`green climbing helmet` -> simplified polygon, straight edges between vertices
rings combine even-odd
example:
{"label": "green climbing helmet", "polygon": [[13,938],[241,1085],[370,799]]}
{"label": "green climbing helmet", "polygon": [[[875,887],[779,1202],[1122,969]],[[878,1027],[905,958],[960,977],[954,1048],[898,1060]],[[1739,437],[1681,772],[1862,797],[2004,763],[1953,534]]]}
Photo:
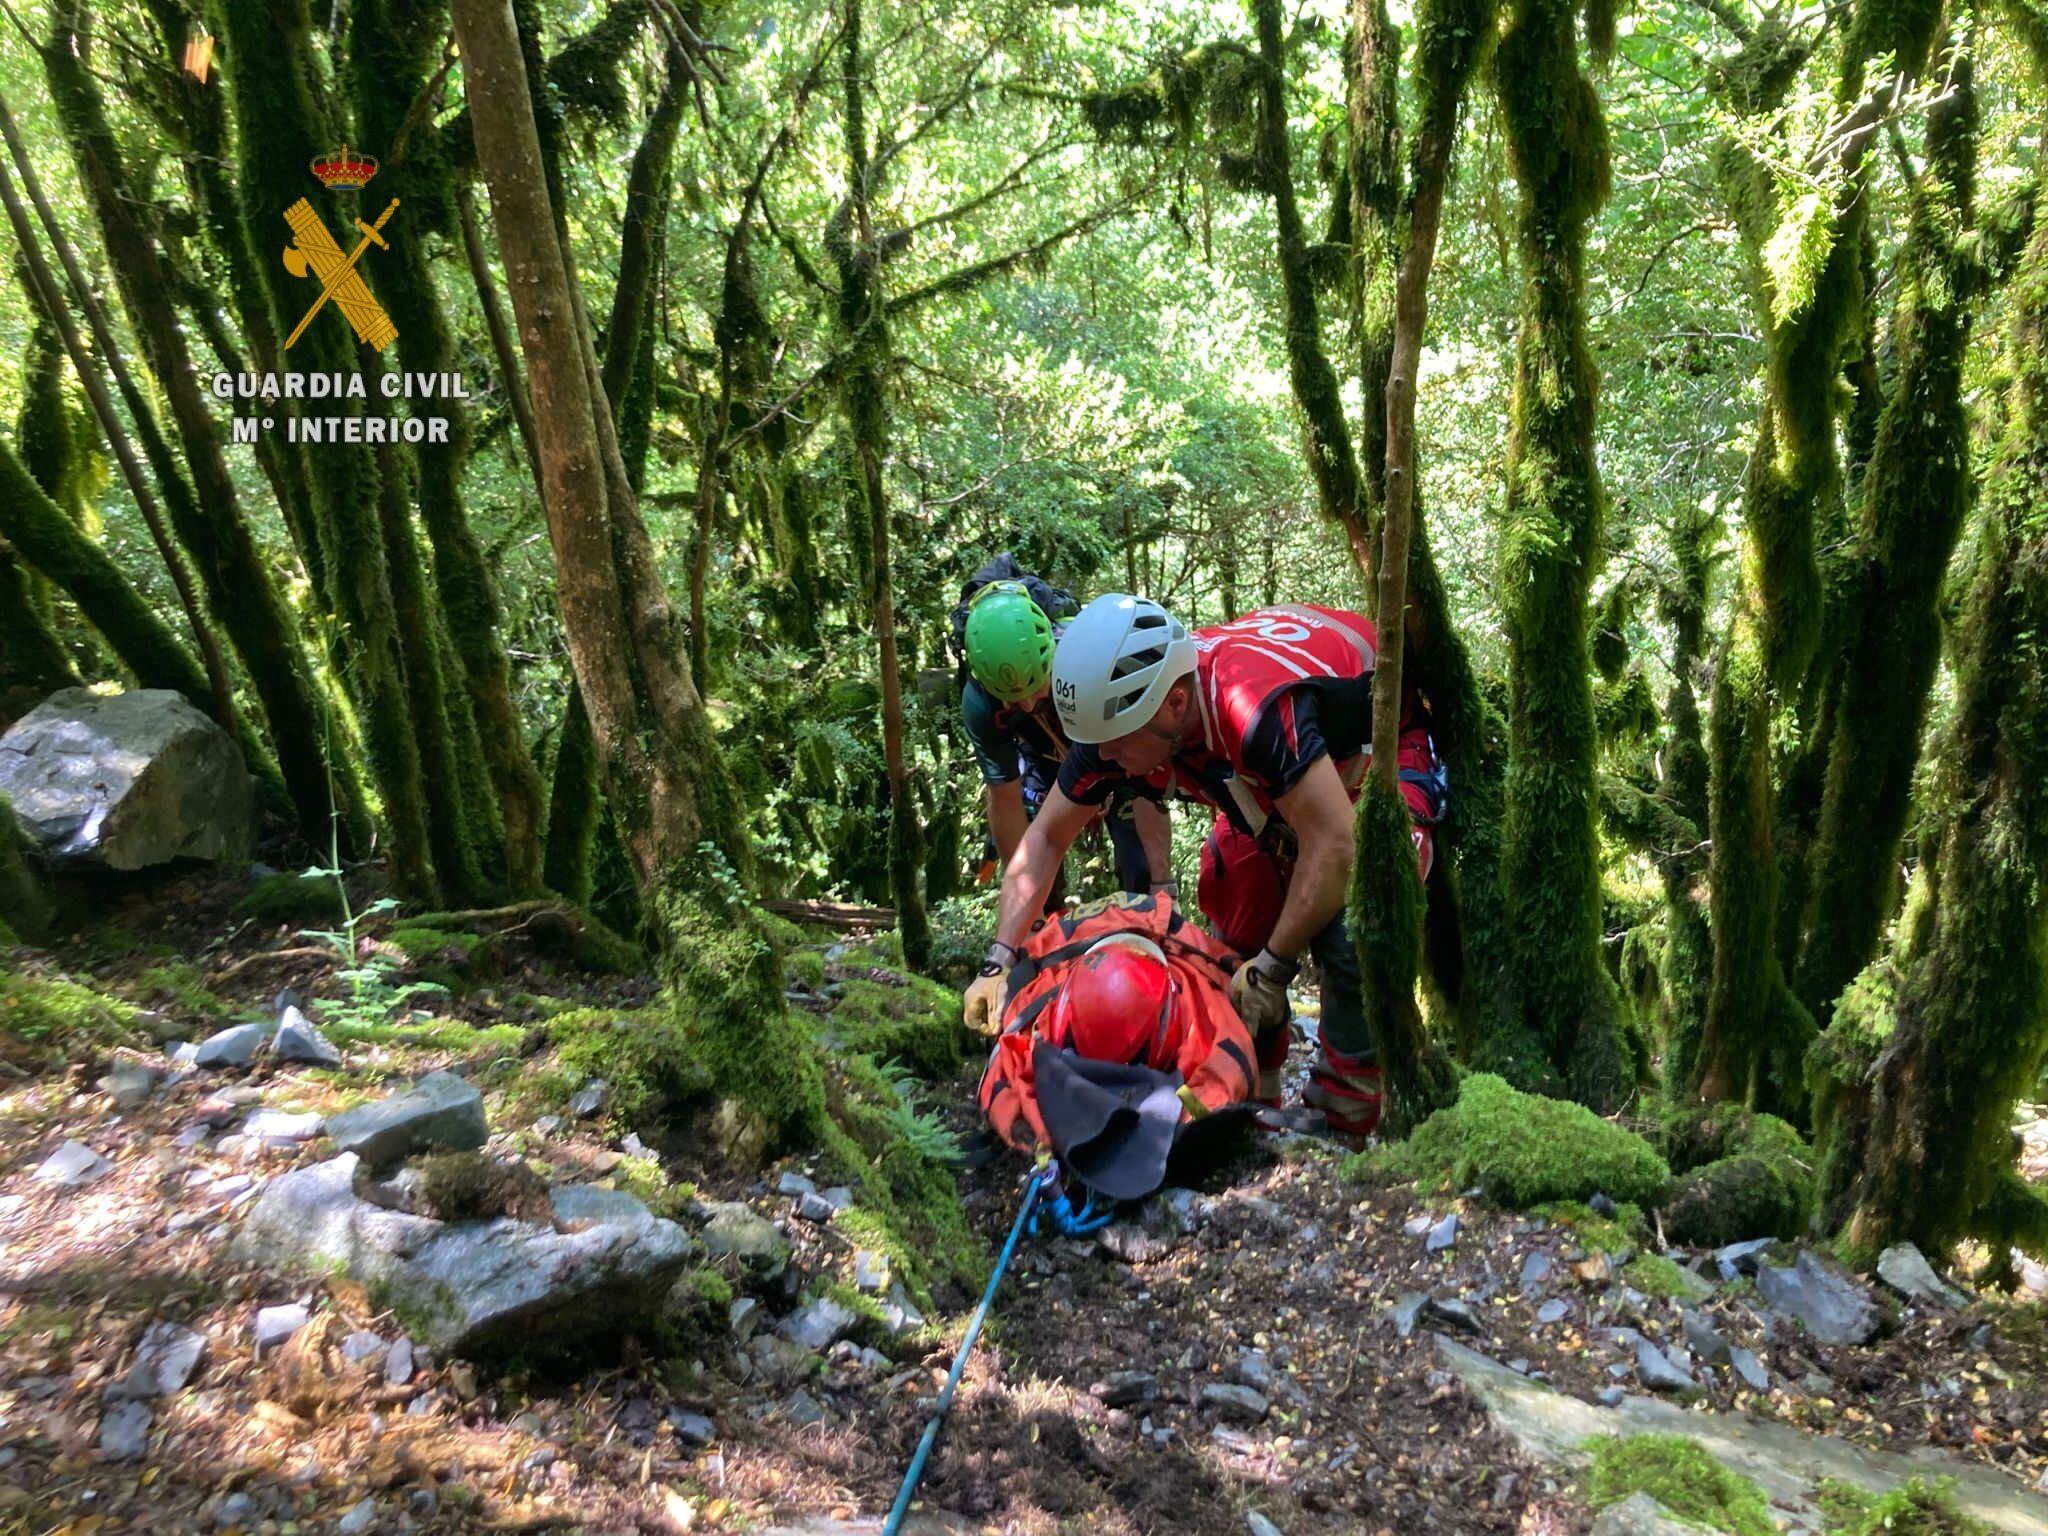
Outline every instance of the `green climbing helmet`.
{"label": "green climbing helmet", "polygon": [[1020,580],[998,580],[982,588],[971,600],[964,633],[969,669],[974,678],[1000,702],[1014,705],[1029,700],[1049,683],[1056,637],[1051,623]]}

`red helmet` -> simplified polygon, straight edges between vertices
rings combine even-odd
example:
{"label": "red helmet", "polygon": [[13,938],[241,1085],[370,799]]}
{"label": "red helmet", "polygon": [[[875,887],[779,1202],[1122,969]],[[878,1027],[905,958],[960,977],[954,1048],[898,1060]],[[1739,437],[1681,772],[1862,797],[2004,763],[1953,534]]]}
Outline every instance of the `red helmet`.
{"label": "red helmet", "polygon": [[1086,1058],[1123,1063],[1140,1063],[1159,1070],[1172,1066],[1174,1057],[1169,1029],[1174,983],[1162,950],[1139,934],[1106,937],[1077,960],[1063,982],[1050,1036]]}

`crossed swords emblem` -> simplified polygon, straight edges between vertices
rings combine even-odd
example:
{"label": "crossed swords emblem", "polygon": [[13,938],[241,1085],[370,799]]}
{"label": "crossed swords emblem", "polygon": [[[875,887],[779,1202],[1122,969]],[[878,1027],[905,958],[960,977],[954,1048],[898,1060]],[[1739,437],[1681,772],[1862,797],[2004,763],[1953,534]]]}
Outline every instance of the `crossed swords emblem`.
{"label": "crossed swords emblem", "polygon": [[394,197],[374,224],[354,220],[363,237],[345,257],[308,200],[301,198],[284,215],[295,236],[283,252],[283,263],[293,276],[304,277],[311,271],[321,283],[321,291],[284,344],[289,351],[330,298],[338,305],[360,341],[379,352],[397,337],[397,330],[355,269],[370,244],[388,250],[390,245],[380,232],[401,202]]}

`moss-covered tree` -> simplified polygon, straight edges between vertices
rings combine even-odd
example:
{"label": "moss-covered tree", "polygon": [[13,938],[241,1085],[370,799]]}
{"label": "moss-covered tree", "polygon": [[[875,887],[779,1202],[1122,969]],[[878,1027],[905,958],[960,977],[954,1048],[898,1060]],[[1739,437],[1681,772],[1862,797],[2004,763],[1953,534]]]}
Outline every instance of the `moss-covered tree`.
{"label": "moss-covered tree", "polygon": [[[392,884],[402,894],[427,897],[437,890],[429,838],[429,799],[421,770],[420,735],[446,729],[445,717],[414,719],[406,672],[406,643],[394,610],[379,503],[380,477],[374,448],[362,444],[305,445],[315,527],[338,631],[334,636],[383,808]],[[208,10],[222,52],[222,74],[234,104],[240,192],[249,243],[266,251],[282,238],[284,210],[307,194],[308,165],[339,145],[324,79],[313,67],[323,53],[313,43],[314,22],[305,0],[215,0]],[[360,365],[359,350],[339,316],[321,316],[327,323],[308,326],[291,353],[291,365],[306,372],[355,373]],[[259,263],[273,327],[288,335],[312,298],[281,264]],[[439,814],[460,813],[460,792],[444,792],[434,801]],[[430,636],[411,636],[413,644],[427,644]]]}
{"label": "moss-covered tree", "polygon": [[[1858,1065],[1852,1052],[1821,1049],[1859,1024],[1885,1041],[1867,1073],[1868,1119],[1836,1118],[1835,1139],[1854,1148],[1849,1239],[1865,1253],[1904,1238],[1935,1254],[1967,1235],[1990,1240],[1999,1263],[2009,1243],[2048,1256],[2048,1200],[2014,1173],[2013,1109],[2048,1059],[2048,911],[2039,900],[2039,873],[2048,863],[2048,504],[2041,491],[2048,478],[2048,221],[2037,216],[2048,187],[2036,180],[2034,226],[2010,289],[2012,337],[2004,350],[2003,431],[1984,489],[1981,527],[1956,641],[1956,716],[1938,751],[1931,853],[1886,970],[1890,986],[1873,989],[1877,1029],[1846,1005],[1814,1054],[1823,1093],[1839,1086],[1840,1067]],[[1931,111],[1925,214],[1934,215],[1968,186],[1975,156],[1974,104],[1966,52],[1951,69],[1950,89]],[[1956,223],[1936,216],[1937,229],[1953,237]]]}
{"label": "moss-covered tree", "polygon": [[1598,853],[1593,782],[1597,748],[1586,631],[1589,588],[1596,571],[1604,500],[1593,447],[1599,378],[1586,335],[1584,272],[1587,225],[1606,197],[1609,181],[1607,133],[1597,92],[1579,61],[1576,7],[1567,0],[1511,0],[1495,55],[1494,76],[1520,201],[1516,223],[1524,288],[1509,431],[1506,504],[1500,539],[1505,624],[1510,651],[1509,757],[1502,839],[1502,875],[1524,990],[1525,1018],[1546,1042],[1573,1095],[1596,1108],[1617,1105],[1634,1087],[1614,987],[1602,963]]}
{"label": "moss-covered tree", "polygon": [[[488,795],[466,794],[461,834],[473,849],[501,852],[505,877],[516,894],[537,891],[541,879],[542,792],[513,698],[496,588],[465,506],[461,481],[472,447],[470,412],[453,409],[445,441],[425,441],[415,448],[418,512],[432,548],[436,603],[464,688],[444,705],[452,718],[449,735],[460,772],[470,767],[466,725],[474,729],[488,774]],[[445,141],[408,119],[439,69],[448,26],[446,0],[366,0],[353,10],[350,61],[357,141],[386,156],[384,171],[404,197],[411,233],[369,270],[371,283],[398,330],[398,360],[407,371],[446,374],[456,371],[455,338],[435,282],[429,235],[452,242],[459,226]]]}

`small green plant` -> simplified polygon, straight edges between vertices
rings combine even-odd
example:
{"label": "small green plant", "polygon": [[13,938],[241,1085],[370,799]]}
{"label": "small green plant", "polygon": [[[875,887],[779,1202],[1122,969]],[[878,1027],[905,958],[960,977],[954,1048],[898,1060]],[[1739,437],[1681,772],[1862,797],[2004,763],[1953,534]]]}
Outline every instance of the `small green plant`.
{"label": "small green plant", "polygon": [[951,1164],[961,1156],[961,1141],[934,1113],[924,1107],[924,1086],[909,1068],[894,1062],[876,1062],[877,1071],[893,1093],[893,1102],[881,1106],[892,1130],[920,1155],[940,1164]]}
{"label": "small green plant", "polygon": [[1818,1496],[1827,1536],[1991,1536],[1991,1528],[1958,1510],[1953,1501],[1949,1479],[1928,1484],[1915,1477],[1881,1497],[1833,1479],[1822,1484]]}

